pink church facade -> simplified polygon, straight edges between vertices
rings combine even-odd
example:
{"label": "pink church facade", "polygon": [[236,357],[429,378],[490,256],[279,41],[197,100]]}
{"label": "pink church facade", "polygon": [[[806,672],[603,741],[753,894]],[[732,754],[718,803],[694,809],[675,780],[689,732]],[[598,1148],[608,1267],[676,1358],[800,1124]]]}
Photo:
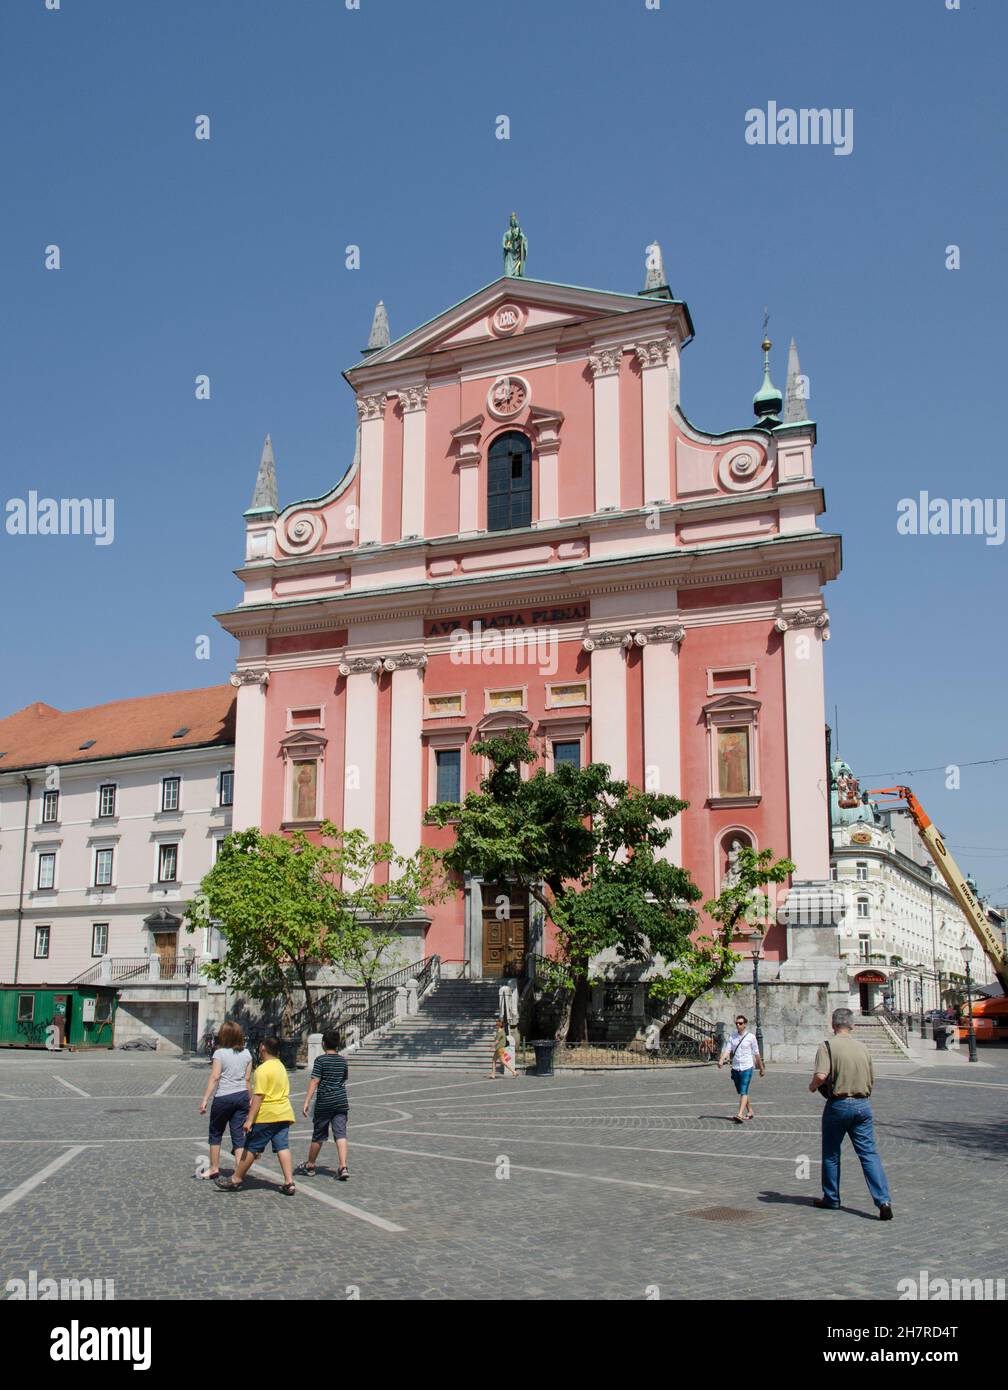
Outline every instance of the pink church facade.
{"label": "pink church facade", "polygon": [[[353,465],[327,496],[278,509],[268,441],[247,529],[243,603],[218,618],[238,640],[234,827],[313,828],[324,817],[412,853],[422,843],[446,845],[452,833],[423,826],[427,806],[477,788],[483,768],[468,748],[483,732],[517,724],[528,729],[545,762],[602,762],[635,785],[680,795],[690,808],[675,820],[667,854],[688,868],[706,896],[718,891],[734,840],[793,858],[796,880],[829,880],[822,647],[829,631],[822,589],[840,571],[840,539],[818,526],[825,502],[813,474],[815,426],[772,394],[757,405],[757,425],[712,436],[691,425],[680,408],[680,356],[694,332],[687,307],[662,285],[642,294],[613,294],[506,275],[402,338],[371,351],[345,375],[356,396],[359,424]],[[544,948],[534,915],[519,903],[502,928],[491,910],[497,886],[468,882],[422,926],[422,951],[479,977],[518,973],[524,951]],[[770,960],[785,955],[785,930],[775,925],[765,943]]]}

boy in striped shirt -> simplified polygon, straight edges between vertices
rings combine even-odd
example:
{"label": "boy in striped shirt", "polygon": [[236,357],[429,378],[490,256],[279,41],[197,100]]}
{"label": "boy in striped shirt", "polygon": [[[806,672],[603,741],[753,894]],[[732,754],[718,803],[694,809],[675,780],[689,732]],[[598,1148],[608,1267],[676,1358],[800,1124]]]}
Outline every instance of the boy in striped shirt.
{"label": "boy in striped shirt", "polygon": [[338,1052],[340,1037],[334,1029],[323,1033],[323,1053],[315,1059],[302,1113],[307,1117],[312,1100],[316,1097],[313,1121],[313,1132],[306,1162],[298,1167],[298,1173],[308,1176],[315,1175],[317,1158],[331,1131],[337,1147],[339,1181],[349,1180],[347,1128],[349,1107],[346,1086],[349,1064]]}

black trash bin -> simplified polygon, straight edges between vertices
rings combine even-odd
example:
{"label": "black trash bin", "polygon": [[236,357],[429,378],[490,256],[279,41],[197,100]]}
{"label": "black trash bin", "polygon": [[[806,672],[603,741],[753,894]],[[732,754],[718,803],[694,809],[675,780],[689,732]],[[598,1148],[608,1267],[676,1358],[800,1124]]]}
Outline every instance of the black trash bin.
{"label": "black trash bin", "polygon": [[934,1030],[936,1050],[947,1051],[949,1042],[955,1032],[954,1028],[946,1024],[936,1024]]}
{"label": "black trash bin", "polygon": [[535,1054],[536,1062],[533,1074],[537,1076],[554,1076],[554,1056],[556,1045],[556,1039],[543,1039],[541,1040],[532,1040],[531,1044]]}

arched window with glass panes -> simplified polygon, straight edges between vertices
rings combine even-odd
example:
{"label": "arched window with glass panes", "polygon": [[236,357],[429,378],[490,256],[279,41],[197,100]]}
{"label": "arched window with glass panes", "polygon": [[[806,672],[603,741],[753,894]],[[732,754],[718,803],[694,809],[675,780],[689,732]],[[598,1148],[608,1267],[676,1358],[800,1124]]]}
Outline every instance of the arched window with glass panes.
{"label": "arched window with glass panes", "polygon": [[488,457],[487,527],[491,532],[531,526],[532,477],[530,440],[518,431],[509,431],[497,437],[490,446]]}

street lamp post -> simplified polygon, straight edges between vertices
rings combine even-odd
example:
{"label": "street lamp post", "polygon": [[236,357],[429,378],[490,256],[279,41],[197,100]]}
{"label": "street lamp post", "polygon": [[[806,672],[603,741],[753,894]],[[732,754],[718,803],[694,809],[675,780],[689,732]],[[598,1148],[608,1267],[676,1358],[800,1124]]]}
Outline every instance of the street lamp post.
{"label": "street lamp post", "polygon": [[920,1008],[920,1036],[923,1040],[926,1036],[925,1012],[924,1001],[924,972],[922,966],[919,972],[918,993]]}
{"label": "street lamp post", "polygon": [[183,1059],[189,1059],[191,1055],[191,1027],[190,1004],[190,991],[191,973],[194,955],[194,949],[190,944],[182,949],[185,962],[185,1008],[183,1054]]}
{"label": "street lamp post", "polygon": [[755,1033],[759,1055],[763,1059],[763,1039],[761,1025],[760,996],[759,988],[758,967],[761,956],[761,946],[763,942],[763,933],[757,925],[751,936],[751,956],[753,964],[753,978],[755,1021]]}
{"label": "street lamp post", "polygon": [[972,1007],[971,982],[971,973],[970,968],[974,947],[968,942],[964,942],[959,949],[965,963],[966,973],[968,1016],[968,1059],[970,1063],[978,1061]]}

